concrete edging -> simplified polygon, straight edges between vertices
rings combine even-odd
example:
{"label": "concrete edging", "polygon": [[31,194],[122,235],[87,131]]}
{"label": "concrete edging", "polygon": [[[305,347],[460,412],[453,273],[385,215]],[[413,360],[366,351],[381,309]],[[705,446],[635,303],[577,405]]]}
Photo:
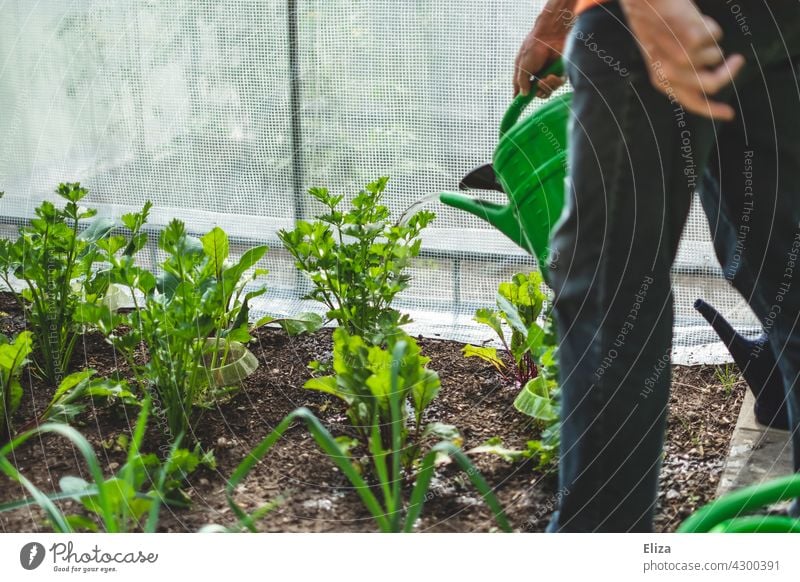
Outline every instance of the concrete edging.
{"label": "concrete edging", "polygon": [[732,435],[730,447],[717,490],[717,497],[745,487],[758,484],[793,473],[789,432],[767,428],[757,423],[753,410],[754,398],[751,392],[747,391]]}

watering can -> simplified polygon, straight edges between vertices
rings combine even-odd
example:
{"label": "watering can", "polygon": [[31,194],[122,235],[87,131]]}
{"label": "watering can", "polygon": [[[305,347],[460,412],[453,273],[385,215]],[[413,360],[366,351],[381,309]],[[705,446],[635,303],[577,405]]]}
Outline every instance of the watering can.
{"label": "watering can", "polygon": [[[542,271],[546,272],[550,233],[563,208],[567,157],[566,136],[572,93],[555,97],[528,117],[521,118],[523,112],[533,100],[536,89],[535,84],[527,96],[518,95],[506,111],[500,125],[500,138],[493,155],[493,163],[476,168],[461,181],[460,189],[489,189],[504,192],[509,200],[507,204],[497,204],[460,193],[450,192],[441,193],[439,198],[442,203],[468,212],[488,222],[506,235],[519,246],[537,258]],[[550,74],[563,75],[563,64],[559,59],[537,76],[544,77]]]}
{"label": "watering can", "polygon": [[754,412],[757,421],[762,425],[783,430],[789,430],[788,406],[785,394],[783,380],[775,357],[768,344],[768,338],[766,332],[753,340],[748,340],[734,330],[730,323],[709,304],[699,298],[695,303],[695,308],[709,323],[726,346],[740,370],[755,399]]}

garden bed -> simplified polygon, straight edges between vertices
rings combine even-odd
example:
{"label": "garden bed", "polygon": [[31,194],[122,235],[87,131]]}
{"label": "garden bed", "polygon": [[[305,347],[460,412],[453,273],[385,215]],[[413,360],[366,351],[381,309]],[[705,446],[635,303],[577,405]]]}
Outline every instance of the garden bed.
{"label": "garden bed", "polygon": [[[186,489],[193,502],[190,509],[163,509],[159,529],[174,532],[196,531],[208,523],[227,524],[234,521],[223,494],[226,479],[245,456],[286,414],[299,406],[307,406],[324,421],[334,434],[348,434],[350,429],[339,401],[301,387],[310,376],[306,363],[331,356],[330,330],[292,338],[279,329],[261,328],[251,348],[261,365],[232,400],[201,416],[196,439],[216,453],[217,470],[203,468],[191,475]],[[675,367],[667,444],[656,527],[660,531],[672,531],[693,510],[713,498],[743,395],[743,382],[722,386],[712,367]],[[258,464],[236,494],[241,506],[253,508],[273,499],[284,499],[258,526],[265,531],[305,532],[328,531],[376,531],[374,523],[347,481],[319,449],[303,427],[292,428],[262,462]],[[535,435],[529,419],[516,411],[512,404],[519,390],[501,380],[494,368],[475,358],[463,358],[460,343],[426,338],[419,342],[443,381],[440,395],[427,412],[429,418],[459,427],[465,451],[497,435],[510,447],[521,447]],[[553,507],[557,481],[555,470],[537,471],[527,463],[510,464],[495,456],[478,455],[473,458],[503,504],[516,531],[543,531]],[[489,531],[495,527],[491,513],[457,471],[445,466],[437,475],[418,529],[422,531],[457,532]],[[34,440],[15,451],[13,461],[31,481],[45,491],[55,491],[61,476],[86,474],[70,444],[64,439],[48,436]],[[91,408],[73,423],[93,444],[108,474],[124,463],[125,454],[115,441],[135,423],[136,409],[120,406]],[[127,371],[101,335],[84,335],[74,355],[75,368],[92,367],[103,375]],[[26,509],[0,514],[0,530],[7,532],[49,530],[40,509]],[[31,397],[17,414],[17,426],[47,402],[52,390],[27,375],[24,383]],[[25,326],[9,296],[0,296],[0,332],[15,333]],[[19,485],[1,477],[0,503],[25,496]],[[151,426],[144,444],[154,452],[167,437]]]}

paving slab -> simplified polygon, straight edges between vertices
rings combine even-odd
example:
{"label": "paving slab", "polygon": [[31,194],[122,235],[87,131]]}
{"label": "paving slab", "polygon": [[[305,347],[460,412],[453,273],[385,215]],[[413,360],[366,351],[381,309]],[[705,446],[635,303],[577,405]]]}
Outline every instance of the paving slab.
{"label": "paving slab", "polygon": [[734,490],[772,480],[792,473],[791,444],[789,437],[789,432],[767,428],[757,423],[753,411],[754,399],[749,390],[744,399],[738,420],[732,435],[730,450],[723,471],[717,491],[717,498]]}

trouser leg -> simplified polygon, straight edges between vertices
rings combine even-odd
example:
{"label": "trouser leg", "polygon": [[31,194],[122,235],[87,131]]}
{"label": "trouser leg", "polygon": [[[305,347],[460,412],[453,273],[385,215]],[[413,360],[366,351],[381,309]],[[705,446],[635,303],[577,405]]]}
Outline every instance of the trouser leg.
{"label": "trouser leg", "polygon": [[800,42],[797,32],[800,28],[800,11],[795,5],[792,10],[769,17],[763,12],[747,14],[756,43],[743,49],[748,65],[736,87],[737,119],[720,127],[716,148],[710,157],[701,192],[701,197],[724,274],[749,303],[768,335],[771,348],[784,381],[793,441],[794,469],[800,470],[800,324],[800,118],[799,66]]}
{"label": "trouser leg", "polygon": [[[568,51],[568,68],[575,92],[570,140],[570,185],[565,215],[554,234],[551,279],[556,296],[555,311],[559,329],[562,397],[562,446],[560,470],[560,508],[551,521],[550,531],[648,531],[652,525],[669,389],[669,357],[672,329],[672,302],[669,273],[693,191],[721,128],[689,115],[650,86],[650,79],[618,8],[613,5],[594,9],[579,17]],[[749,39],[738,18],[726,4],[707,2],[701,6],[719,20],[726,35],[725,48],[774,59],[775,39],[762,34]],[[791,3],[775,0],[761,14],[774,18],[773,9],[790,19],[796,10]],[[778,326],[781,346],[792,342],[790,317]],[[736,101],[740,89],[734,88],[721,98]],[[741,4],[763,8],[763,4],[747,0]],[[751,24],[766,23],[766,18],[753,17]],[[786,382],[794,382],[789,370]]]}
{"label": "trouser leg", "polygon": [[550,525],[550,531],[648,531],[652,526],[669,391],[673,309],[669,272],[697,178],[694,120],[652,87],[637,47],[623,25],[617,8],[591,10],[579,17],[568,51],[568,69],[575,92],[570,140],[570,183],[566,212],[554,234],[551,279],[556,297],[554,306],[560,337],[562,428],[560,471],[560,506]]}

